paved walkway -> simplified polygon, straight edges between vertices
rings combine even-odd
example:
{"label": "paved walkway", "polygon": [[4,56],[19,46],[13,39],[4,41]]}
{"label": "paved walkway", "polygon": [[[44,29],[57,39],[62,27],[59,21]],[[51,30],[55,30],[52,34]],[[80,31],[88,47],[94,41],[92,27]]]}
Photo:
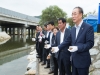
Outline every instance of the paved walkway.
{"label": "paved walkway", "polygon": [[48,69],[44,69],[44,67],[47,65],[40,65],[43,63],[38,63],[38,68],[39,72],[38,75],[54,75],[52,74],[48,74],[49,70],[50,71],[48,67]]}

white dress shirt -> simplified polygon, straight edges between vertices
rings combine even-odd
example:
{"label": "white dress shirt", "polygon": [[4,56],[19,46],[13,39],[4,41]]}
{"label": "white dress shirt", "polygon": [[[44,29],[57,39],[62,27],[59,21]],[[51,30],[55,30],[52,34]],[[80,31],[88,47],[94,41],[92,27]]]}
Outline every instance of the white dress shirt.
{"label": "white dress shirt", "polygon": [[60,45],[63,41],[65,32],[65,28],[63,32],[59,31],[61,32],[60,39]]}
{"label": "white dress shirt", "polygon": [[50,35],[50,45],[52,45],[52,40],[53,32],[51,32]]}
{"label": "white dress shirt", "polygon": [[79,31],[83,22],[83,20],[82,20],[79,25],[75,25],[76,29],[76,38],[77,38]]}
{"label": "white dress shirt", "polygon": [[50,31],[47,31],[47,33],[46,37],[48,38],[49,34]]}

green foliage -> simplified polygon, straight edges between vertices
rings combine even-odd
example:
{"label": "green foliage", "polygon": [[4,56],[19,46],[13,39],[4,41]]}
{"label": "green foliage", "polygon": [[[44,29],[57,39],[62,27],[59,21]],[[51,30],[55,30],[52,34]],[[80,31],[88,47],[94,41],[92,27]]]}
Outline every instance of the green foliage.
{"label": "green foliage", "polygon": [[87,15],[93,14],[94,16],[96,13],[95,9],[93,12],[88,12]]}
{"label": "green foliage", "polygon": [[43,25],[45,23],[52,20],[53,21],[54,21],[56,25],[57,23],[57,19],[61,17],[66,18],[67,18],[67,14],[61,9],[57,6],[53,5],[55,6],[50,6],[43,10],[42,13],[40,23],[41,24]]}
{"label": "green foliage", "polygon": [[75,25],[74,24],[71,17],[67,19],[67,24],[68,22],[71,27]]}
{"label": "green foliage", "polygon": [[93,15],[97,15],[95,10],[92,12],[88,12],[87,14],[83,14],[83,18],[86,17],[91,14]]}
{"label": "green foliage", "polygon": [[87,15],[87,14],[83,14],[83,18],[88,16]]}

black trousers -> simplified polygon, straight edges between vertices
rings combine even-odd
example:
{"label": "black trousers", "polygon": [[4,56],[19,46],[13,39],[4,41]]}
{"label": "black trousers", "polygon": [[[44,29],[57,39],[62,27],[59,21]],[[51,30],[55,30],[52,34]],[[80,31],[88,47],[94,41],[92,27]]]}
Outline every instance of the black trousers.
{"label": "black trousers", "polygon": [[76,68],[73,64],[72,62],[72,75],[88,75],[89,71],[89,67],[85,68]]}
{"label": "black trousers", "polygon": [[39,42],[36,42],[36,51],[39,56]]}
{"label": "black trousers", "polygon": [[46,49],[44,47],[43,52],[43,63],[46,63],[47,59],[46,58],[47,54],[46,56]]}
{"label": "black trousers", "polygon": [[54,75],[58,75],[58,63],[57,59],[53,56],[54,64]]}
{"label": "black trousers", "polygon": [[62,55],[65,53],[61,52],[59,55],[58,63],[59,67],[59,71],[60,73],[58,74],[63,75],[72,75],[71,69],[71,65],[70,56],[66,56]]}
{"label": "black trousers", "polygon": [[[50,51],[50,49],[46,49],[46,59]],[[47,66],[50,66],[50,59],[48,59],[47,62]]]}
{"label": "black trousers", "polygon": [[43,59],[43,58],[42,55],[43,57],[43,52],[44,44],[41,42],[39,42],[39,53],[40,61],[44,60]]}

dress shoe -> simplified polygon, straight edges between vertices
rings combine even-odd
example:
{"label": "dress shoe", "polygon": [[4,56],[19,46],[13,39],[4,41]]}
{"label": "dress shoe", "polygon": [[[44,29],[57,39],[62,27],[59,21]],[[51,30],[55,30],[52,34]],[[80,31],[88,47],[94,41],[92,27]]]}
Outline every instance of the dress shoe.
{"label": "dress shoe", "polygon": [[41,60],[38,62],[41,63],[43,61]]}
{"label": "dress shoe", "polygon": [[46,63],[42,63],[41,65],[46,65]]}
{"label": "dress shoe", "polygon": [[31,69],[31,67],[29,67],[28,66],[27,71]]}
{"label": "dress shoe", "polygon": [[47,66],[43,68],[45,68],[46,69],[51,67],[49,66]]}
{"label": "dress shoe", "polygon": [[35,55],[40,55],[38,53]]}
{"label": "dress shoe", "polygon": [[38,56],[37,54],[36,58],[40,58],[39,54]]}
{"label": "dress shoe", "polygon": [[47,74],[51,74],[55,72],[54,71],[51,71]]}

